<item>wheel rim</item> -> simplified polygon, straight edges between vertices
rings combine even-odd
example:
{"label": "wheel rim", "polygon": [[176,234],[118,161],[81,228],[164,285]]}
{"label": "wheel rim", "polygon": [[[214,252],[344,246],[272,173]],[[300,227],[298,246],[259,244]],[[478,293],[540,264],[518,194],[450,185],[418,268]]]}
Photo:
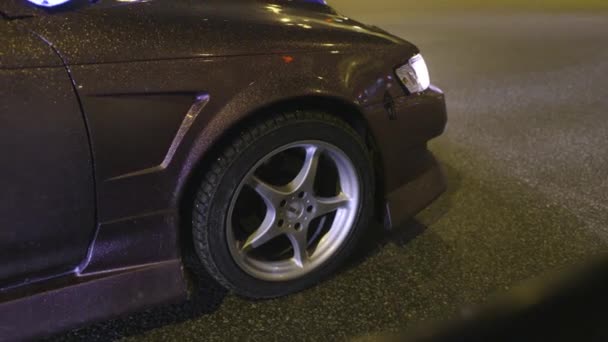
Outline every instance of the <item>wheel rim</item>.
{"label": "wheel rim", "polygon": [[227,241],[231,255],[238,266],[252,277],[268,281],[284,281],[301,277],[320,267],[333,256],[344,244],[354,227],[360,203],[360,185],[357,171],[349,157],[336,146],[322,141],[300,141],[280,147],[262,158],[242,179],[232,199],[227,216]]}

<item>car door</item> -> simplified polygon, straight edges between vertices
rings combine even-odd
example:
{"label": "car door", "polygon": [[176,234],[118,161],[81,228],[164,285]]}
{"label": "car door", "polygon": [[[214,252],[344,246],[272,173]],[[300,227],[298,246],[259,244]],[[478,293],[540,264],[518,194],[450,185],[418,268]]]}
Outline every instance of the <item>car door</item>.
{"label": "car door", "polygon": [[6,15],[0,17],[0,288],[31,281],[38,277],[47,277],[72,270],[85,260],[95,229],[95,204],[92,162],[85,123],[70,78],[60,58],[51,47],[40,38],[25,29],[28,18],[10,18]]}

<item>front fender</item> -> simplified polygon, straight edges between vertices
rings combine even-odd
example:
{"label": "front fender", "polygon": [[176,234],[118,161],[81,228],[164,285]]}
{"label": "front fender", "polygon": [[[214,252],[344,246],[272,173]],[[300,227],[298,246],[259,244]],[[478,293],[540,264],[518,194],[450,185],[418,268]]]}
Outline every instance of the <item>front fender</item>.
{"label": "front fender", "polygon": [[[358,108],[360,112],[364,112],[366,107],[382,104],[388,93],[392,97],[404,96],[403,90],[394,78],[392,65],[397,65],[407,58],[407,53],[393,51],[385,52],[384,58],[368,53],[343,53],[339,51],[316,53],[267,56],[260,58],[252,58],[248,61],[260,69],[259,76],[242,87],[237,87],[239,91],[229,96],[221,92],[214,99],[214,93],[210,92],[211,100],[203,115],[204,124],[195,139],[180,173],[176,200],[181,197],[189,175],[196,169],[207,154],[221,139],[230,130],[244,120],[261,113],[267,113],[267,109],[286,102],[294,103],[313,99],[328,100],[341,103],[346,107]],[[302,106],[307,106],[306,102],[302,102]]]}
{"label": "front fender", "polygon": [[[226,133],[242,121],[279,102],[295,98],[310,97],[330,98],[363,109],[381,105],[387,94],[396,97],[403,96],[404,92],[394,79],[393,67],[406,61],[415,53],[408,46],[390,45],[384,49],[346,50],[285,54],[167,60],[70,66],[88,123],[95,162],[99,227],[98,244],[110,246],[121,246],[114,241],[126,229],[140,228],[130,233],[163,242],[162,252],[134,249],[127,249],[117,254],[121,258],[104,264],[127,266],[124,261],[153,262],[175,257],[179,219],[178,209],[190,179],[204,164],[205,159]],[[208,96],[209,100],[189,126],[178,146],[172,145],[196,98],[202,94]],[[368,118],[386,120],[374,114]],[[148,223],[137,226],[137,221]]]}

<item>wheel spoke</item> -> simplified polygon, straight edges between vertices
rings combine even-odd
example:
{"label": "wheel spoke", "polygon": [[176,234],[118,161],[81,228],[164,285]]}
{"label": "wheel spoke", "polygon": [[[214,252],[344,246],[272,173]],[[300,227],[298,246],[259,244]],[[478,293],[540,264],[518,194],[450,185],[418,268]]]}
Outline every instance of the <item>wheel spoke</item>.
{"label": "wheel spoke", "polygon": [[275,224],[276,218],[276,214],[272,211],[268,210],[266,215],[263,221],[258,229],[252,234],[248,238],[240,250],[245,252],[253,248],[257,248],[283,233],[283,231]]}
{"label": "wheel spoke", "polygon": [[350,198],[342,192],[340,195],[334,197],[324,198],[316,198],[317,206],[316,204],[315,217],[324,215],[345,207],[350,203]]}
{"label": "wheel spoke", "polygon": [[287,194],[282,191],[278,188],[263,181],[256,176],[252,176],[247,180],[247,184],[257,192],[263,199],[266,204],[270,209],[275,210],[277,203]]}
{"label": "wheel spoke", "polygon": [[306,148],[306,154],[303,166],[296,177],[292,180],[288,186],[292,192],[303,190],[312,190],[313,188],[317,172],[319,159],[322,151],[319,147],[312,145],[307,147]]}
{"label": "wheel spoke", "polygon": [[309,262],[309,257],[307,249],[308,245],[307,236],[307,229],[302,229],[301,231],[293,233],[287,235],[292,245],[293,249],[293,257],[292,259],[296,266],[303,268],[305,264]]}

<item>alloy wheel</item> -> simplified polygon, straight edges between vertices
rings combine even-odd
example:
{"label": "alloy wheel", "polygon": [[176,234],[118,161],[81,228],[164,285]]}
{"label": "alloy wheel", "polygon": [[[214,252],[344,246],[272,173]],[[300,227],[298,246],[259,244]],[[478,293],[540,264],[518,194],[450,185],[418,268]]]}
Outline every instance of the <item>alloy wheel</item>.
{"label": "alloy wheel", "polygon": [[350,158],[336,146],[322,141],[301,141],[282,146],[262,158],[245,176],[237,188],[229,207],[226,225],[228,247],[235,263],[247,273],[256,278],[271,281],[283,281],[298,278],[320,267],[340,249],[349,236],[356,221],[360,203],[360,187],[358,174]]}

